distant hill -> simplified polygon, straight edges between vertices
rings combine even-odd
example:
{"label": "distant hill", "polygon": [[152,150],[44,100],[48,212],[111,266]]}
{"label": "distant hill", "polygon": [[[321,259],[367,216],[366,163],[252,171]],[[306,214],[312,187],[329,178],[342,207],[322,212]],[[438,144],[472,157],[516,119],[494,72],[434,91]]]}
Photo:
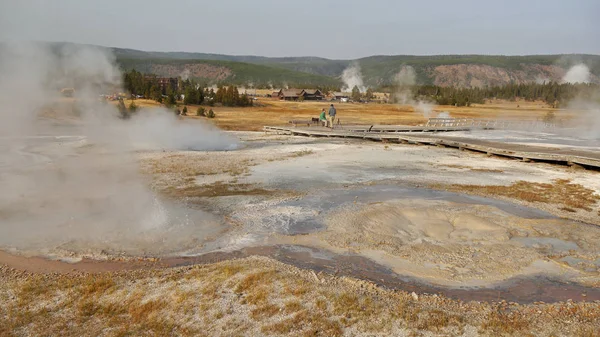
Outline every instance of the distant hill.
{"label": "distant hill", "polygon": [[[384,87],[393,84],[395,76],[403,66],[410,66],[414,69],[417,84],[434,84],[442,86],[469,87],[478,87],[519,83],[551,81],[560,81],[572,65],[583,63],[590,69],[592,82],[600,83],[600,55],[541,55],[519,56],[463,55],[415,56],[408,55],[386,56],[374,56],[353,60],[334,60],[316,57],[284,57],[238,56],[202,53],[178,52],[150,52],[131,49],[99,47],[110,49],[114,54],[119,65],[124,69],[134,68],[142,72],[156,73],[165,76],[187,76],[203,80],[208,83],[229,83],[241,85],[252,83],[257,86],[310,86],[333,87],[342,85],[341,76],[344,70],[352,64],[360,65],[365,85],[372,87]],[[50,43],[55,49],[66,43]]]}
{"label": "distant hill", "polygon": [[[315,57],[296,57],[274,58],[255,56],[236,56],[213,54],[174,52],[146,52],[134,50],[113,48],[118,60],[129,58],[149,60],[153,58],[161,58],[163,63],[184,64],[191,62],[190,60],[215,60],[247,63],[269,67],[268,75],[274,78],[275,68],[315,75],[325,76],[339,80],[344,70],[352,64],[359,64],[361,69],[365,85],[373,87],[387,86],[393,84],[395,76],[403,66],[410,66],[415,70],[417,84],[434,84],[442,86],[477,87],[521,83],[551,81],[560,81],[571,66],[580,63],[586,64],[590,68],[592,82],[600,82],[600,55],[541,55],[519,56],[457,55],[422,56],[399,55],[395,56],[374,56],[353,60],[333,60]],[[305,77],[306,81],[314,80],[324,83],[324,79]],[[260,74],[256,74],[250,78],[259,83]],[[237,80],[250,77],[238,72]],[[292,75],[292,73],[282,73],[281,78]],[[239,70],[246,70],[243,66]]]}
{"label": "distant hill", "polygon": [[456,55],[441,55],[439,56],[374,56],[357,60],[361,66],[365,82],[371,85],[388,85],[392,83],[394,77],[403,65],[409,65],[414,67],[418,84],[434,84],[442,86],[477,87],[521,83],[551,81],[561,81],[568,69],[572,66],[579,63],[585,63],[590,69],[592,81],[598,82],[600,78],[600,55],[547,55],[513,56]]}
{"label": "distant hill", "polygon": [[292,86],[297,87],[310,87],[314,86],[325,87],[338,87],[342,84],[338,78],[331,77],[258,64],[220,60],[161,58],[126,58],[118,57],[117,62],[123,70],[135,69],[143,73],[151,73],[167,77],[176,77],[193,78],[209,84],[234,84],[242,86],[250,84],[257,87],[265,87],[269,86],[278,87]]}

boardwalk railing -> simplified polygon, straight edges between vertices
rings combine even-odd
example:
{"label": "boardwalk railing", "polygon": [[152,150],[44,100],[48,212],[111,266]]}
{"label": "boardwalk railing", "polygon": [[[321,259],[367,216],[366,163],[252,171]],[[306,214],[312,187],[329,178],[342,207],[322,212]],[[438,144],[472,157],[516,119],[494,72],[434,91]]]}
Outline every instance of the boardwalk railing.
{"label": "boardwalk railing", "polygon": [[429,118],[426,127],[467,127],[489,129],[523,129],[527,130],[532,129],[542,129],[555,128],[556,124],[539,121],[504,120],[492,119],[457,118]]}

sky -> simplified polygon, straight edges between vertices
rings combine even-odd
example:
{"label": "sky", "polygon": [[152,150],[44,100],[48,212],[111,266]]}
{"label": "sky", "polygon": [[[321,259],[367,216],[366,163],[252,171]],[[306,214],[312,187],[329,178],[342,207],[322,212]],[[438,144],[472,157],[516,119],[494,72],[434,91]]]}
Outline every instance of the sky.
{"label": "sky", "polygon": [[180,51],[243,55],[278,56],[317,56],[338,59],[352,59],[374,55],[500,54],[509,55],[576,53],[600,54],[600,0],[439,0],[418,1],[390,0],[305,0],[301,1],[267,0],[230,0],[226,1],[180,0],[0,0],[0,41],[50,41],[71,42],[154,51]]}

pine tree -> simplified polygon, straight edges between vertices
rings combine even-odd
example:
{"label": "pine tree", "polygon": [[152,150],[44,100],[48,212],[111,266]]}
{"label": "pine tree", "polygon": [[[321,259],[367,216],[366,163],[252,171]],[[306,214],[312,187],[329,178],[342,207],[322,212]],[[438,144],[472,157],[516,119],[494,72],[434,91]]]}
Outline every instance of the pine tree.
{"label": "pine tree", "polygon": [[177,104],[175,93],[170,87],[167,94],[167,99],[165,105],[166,103],[167,107],[171,107]]}
{"label": "pine tree", "polygon": [[219,103],[224,103],[225,92],[226,90],[224,87],[220,86],[219,86],[216,93],[211,89],[211,92],[214,96],[214,102]]}
{"label": "pine tree", "polygon": [[373,90],[369,87],[366,91],[366,92],[365,96],[366,100],[370,100],[374,98]]}
{"label": "pine tree", "polygon": [[200,86],[198,86],[196,95],[197,99],[197,103],[195,104],[202,104],[204,100],[204,89]]}
{"label": "pine tree", "polygon": [[361,95],[360,90],[356,84],[352,90],[352,92],[351,96],[353,101],[358,102],[361,100]]}
{"label": "pine tree", "polygon": [[235,105],[234,92],[234,88],[233,86],[229,86],[226,90],[225,95],[223,102],[223,104],[227,106],[231,106]]}
{"label": "pine tree", "polygon": [[183,103],[187,105],[190,104],[198,104],[197,101],[197,91],[190,86],[189,85],[186,89],[185,87],[184,95],[184,99]]}
{"label": "pine tree", "polygon": [[234,86],[233,88],[232,105],[241,105],[240,102],[240,97],[239,93],[238,88]]}

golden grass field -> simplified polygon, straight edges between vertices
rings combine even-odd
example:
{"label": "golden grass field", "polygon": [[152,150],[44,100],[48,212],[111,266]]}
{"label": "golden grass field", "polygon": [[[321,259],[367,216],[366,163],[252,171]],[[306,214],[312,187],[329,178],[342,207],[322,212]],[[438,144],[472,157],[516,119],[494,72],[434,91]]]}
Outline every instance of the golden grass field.
{"label": "golden grass field", "polygon": [[[269,125],[275,126],[288,125],[290,120],[308,120],[312,117],[317,117],[323,108],[327,109],[331,103],[327,101],[315,102],[292,102],[275,100],[270,98],[259,98],[254,107],[229,107],[219,106],[211,107],[205,106],[205,110],[213,109],[217,117],[210,122],[225,130],[255,131],[262,130],[262,126]],[[553,111],[557,118],[570,118],[570,112],[549,108],[544,102],[516,102],[495,101],[484,104],[477,104],[470,107],[434,106],[432,118],[440,112],[446,111],[453,117],[541,120],[548,112]],[[426,122],[426,118],[409,105],[369,103],[336,103],[338,118],[344,124],[415,125]],[[157,107],[161,105],[154,101],[137,99],[135,103],[140,107]],[[188,118],[195,118],[197,106],[189,105],[188,110]],[[127,107],[131,101],[127,100]],[[182,109],[183,105],[178,108]]]}

